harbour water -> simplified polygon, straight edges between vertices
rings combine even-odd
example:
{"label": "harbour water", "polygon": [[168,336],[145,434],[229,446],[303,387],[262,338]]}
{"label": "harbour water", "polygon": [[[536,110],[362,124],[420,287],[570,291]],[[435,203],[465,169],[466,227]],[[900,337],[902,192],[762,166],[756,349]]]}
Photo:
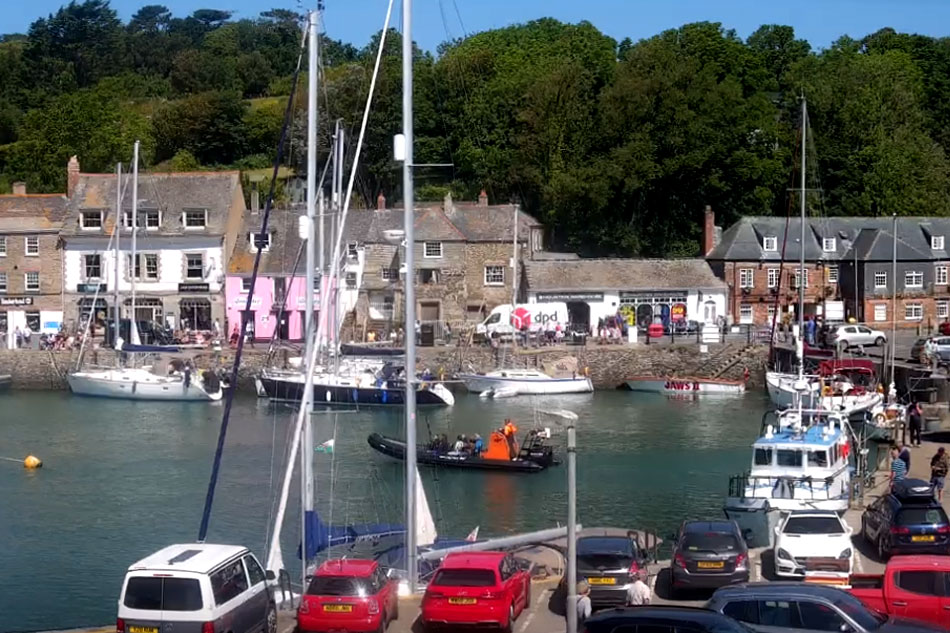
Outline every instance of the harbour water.
{"label": "harbour water", "polygon": [[[222,411],[220,403],[139,403],[80,398],[63,393],[15,392],[0,395],[0,456],[20,458],[31,452],[45,460],[43,469],[28,472],[13,462],[0,462],[0,631],[22,631],[106,624],[114,620],[117,592],[127,565],[164,545],[196,539]],[[767,401],[765,394],[695,400],[622,392],[599,392],[592,395],[487,401],[463,395],[452,409],[419,411],[420,437],[437,433],[487,433],[509,416],[524,430],[533,423],[536,408],[569,408],[578,413],[578,520],[585,525],[608,525],[654,530],[663,537],[685,518],[718,517],[730,475],[746,469]],[[241,395],[235,403],[211,523],[208,541],[247,544],[263,558],[280,482],[294,409]],[[316,443],[336,437],[336,452],[316,455],[317,508],[325,522],[402,522],[404,468],[401,464],[374,453],[365,440],[372,431],[402,437],[402,411],[363,410],[315,415]],[[439,534],[461,537],[478,524],[484,537],[563,524],[566,511],[565,468],[558,467],[533,475],[422,470],[422,476]],[[298,493],[293,492],[283,535],[285,562],[293,565],[299,531]],[[563,433],[554,440],[559,451],[564,445]]]}

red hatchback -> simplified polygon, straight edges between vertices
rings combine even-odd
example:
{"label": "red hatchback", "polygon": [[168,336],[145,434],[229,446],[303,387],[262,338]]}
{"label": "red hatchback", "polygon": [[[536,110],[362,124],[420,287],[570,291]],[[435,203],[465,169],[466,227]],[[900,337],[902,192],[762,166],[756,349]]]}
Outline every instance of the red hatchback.
{"label": "red hatchback", "polygon": [[375,560],[337,559],[325,562],[317,570],[310,583],[297,612],[298,630],[302,633],[322,631],[337,631],[349,633],[373,633],[385,631],[389,622],[398,619],[398,603],[397,582],[388,578]]}
{"label": "red hatchback", "polygon": [[511,631],[513,621],[530,605],[531,581],[529,573],[520,567],[512,555],[502,552],[461,552],[449,554],[443,561],[426,589],[421,606],[421,618],[426,631],[438,626],[456,627],[463,626],[496,626],[505,631]]}

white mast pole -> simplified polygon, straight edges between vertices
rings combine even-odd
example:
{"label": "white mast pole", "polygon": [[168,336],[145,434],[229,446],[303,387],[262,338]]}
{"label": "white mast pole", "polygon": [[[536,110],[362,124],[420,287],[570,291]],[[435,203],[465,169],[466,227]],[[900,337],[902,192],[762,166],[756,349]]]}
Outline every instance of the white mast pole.
{"label": "white mast pole", "polygon": [[130,276],[131,285],[130,326],[130,336],[132,344],[140,344],[137,330],[136,315],[136,285],[135,281],[136,277],[137,239],[138,191],[138,174],[140,142],[136,140],[134,144],[133,167],[132,200],[132,208],[131,212],[132,218],[131,253]]}
{"label": "white mast pole", "polygon": [[[807,105],[804,96],[802,96],[802,128],[801,151],[801,198],[800,257],[799,280],[799,338],[803,340],[804,334],[804,289],[806,276],[805,265],[805,251],[806,189],[806,151],[807,129]],[[803,350],[799,365],[799,379],[804,377],[804,352]]]}
{"label": "white mast pole", "polygon": [[[120,331],[120,295],[119,290],[120,268],[120,258],[121,254],[120,245],[120,239],[121,225],[123,220],[122,199],[122,164],[117,162],[116,171],[116,211],[115,220],[114,279],[113,283],[114,305],[114,322],[113,349],[117,348]],[[119,363],[119,356],[116,354],[116,363]]]}

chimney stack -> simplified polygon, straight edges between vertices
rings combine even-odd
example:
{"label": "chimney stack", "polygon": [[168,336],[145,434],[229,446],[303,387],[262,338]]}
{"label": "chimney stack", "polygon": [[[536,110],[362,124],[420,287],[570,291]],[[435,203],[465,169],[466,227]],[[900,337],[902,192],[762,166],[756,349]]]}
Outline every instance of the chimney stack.
{"label": "chimney stack", "polygon": [[23,196],[27,195],[26,183],[21,181],[12,183],[12,191],[13,195],[19,196]]}
{"label": "chimney stack", "polygon": [[80,171],[80,165],[77,156],[73,155],[69,160],[67,170],[67,197],[72,198],[79,183]]}
{"label": "chimney stack", "polygon": [[488,207],[488,196],[485,190],[486,189],[482,189],[478,197],[478,207]]}
{"label": "chimney stack", "polygon": [[453,207],[453,199],[450,191],[445,194],[443,202],[443,210],[446,212],[451,211]]}
{"label": "chimney stack", "polygon": [[381,191],[378,195],[376,203],[376,211],[385,211],[387,202],[386,198]]}
{"label": "chimney stack", "polygon": [[258,186],[256,182],[251,182],[250,205],[250,210],[252,215],[258,215],[260,208],[260,194]]}
{"label": "chimney stack", "polygon": [[704,215],[704,221],[702,237],[701,256],[705,257],[709,255],[716,245],[716,237],[715,216],[711,206],[706,204]]}

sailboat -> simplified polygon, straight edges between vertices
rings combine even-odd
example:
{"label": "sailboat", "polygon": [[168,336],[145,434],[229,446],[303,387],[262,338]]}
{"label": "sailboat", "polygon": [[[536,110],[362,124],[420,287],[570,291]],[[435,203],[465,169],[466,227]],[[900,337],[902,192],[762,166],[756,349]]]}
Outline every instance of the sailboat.
{"label": "sailboat", "polygon": [[[66,378],[72,392],[79,395],[137,400],[202,401],[219,401],[223,394],[222,385],[216,374],[208,370],[192,372],[190,368],[168,375],[160,375],[145,367],[123,367],[80,370],[86,339],[85,335],[76,369],[68,373]],[[132,286],[130,329],[131,344],[124,347],[119,334],[118,286],[120,261],[119,236],[123,195],[120,164],[116,174],[116,208],[113,238],[116,273],[115,348],[129,353],[142,352],[177,351],[177,349],[161,346],[142,346],[134,316],[135,312],[135,275],[130,275]],[[132,262],[136,257],[136,241],[138,206],[138,168],[140,143],[135,141],[133,156],[132,205]],[[91,314],[87,328],[92,320]]]}

